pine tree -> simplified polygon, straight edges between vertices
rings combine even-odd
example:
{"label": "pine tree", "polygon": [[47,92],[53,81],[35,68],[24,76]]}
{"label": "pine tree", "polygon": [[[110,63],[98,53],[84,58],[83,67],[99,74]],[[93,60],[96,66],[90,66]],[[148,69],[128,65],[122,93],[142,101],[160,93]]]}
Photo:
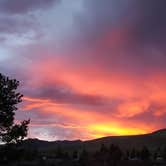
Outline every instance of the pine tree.
{"label": "pine tree", "polygon": [[150,152],[146,146],[144,146],[141,151],[140,154],[141,159],[144,160],[148,160],[150,156]]}
{"label": "pine tree", "polygon": [[17,106],[22,100],[23,95],[17,92],[17,89],[19,85],[19,81],[18,81],[15,79],[11,79],[8,77],[1,74],[0,75],[0,140],[8,144],[13,143],[18,143],[22,141],[27,135],[28,127],[29,122],[30,124],[30,120],[25,120],[19,124],[14,124],[14,121],[15,113],[18,109]]}

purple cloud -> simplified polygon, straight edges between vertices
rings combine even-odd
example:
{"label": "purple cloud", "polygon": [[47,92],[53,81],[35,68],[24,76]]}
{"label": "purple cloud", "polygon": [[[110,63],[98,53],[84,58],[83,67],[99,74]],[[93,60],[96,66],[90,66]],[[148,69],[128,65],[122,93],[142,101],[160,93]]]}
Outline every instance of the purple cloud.
{"label": "purple cloud", "polygon": [[99,105],[104,105],[104,102],[105,98],[103,97],[91,94],[83,94],[75,91],[71,88],[70,87],[59,84],[55,84],[53,85],[45,85],[39,88],[35,88],[35,91],[31,86],[31,90],[29,89],[28,89],[23,93],[26,95],[33,98],[46,99],[50,100],[51,101],[56,103],[71,104],[75,104],[92,105],[96,106]]}
{"label": "purple cloud", "polygon": [[34,20],[29,18],[26,19],[24,18],[11,17],[7,16],[1,16],[0,19],[1,24],[0,25],[0,34],[24,34],[28,31],[33,29],[37,29],[37,25],[35,26]]}
{"label": "purple cloud", "polygon": [[0,11],[7,14],[23,14],[36,10],[44,9],[48,7],[51,7],[54,3],[58,1],[58,0],[29,0],[0,0]]}

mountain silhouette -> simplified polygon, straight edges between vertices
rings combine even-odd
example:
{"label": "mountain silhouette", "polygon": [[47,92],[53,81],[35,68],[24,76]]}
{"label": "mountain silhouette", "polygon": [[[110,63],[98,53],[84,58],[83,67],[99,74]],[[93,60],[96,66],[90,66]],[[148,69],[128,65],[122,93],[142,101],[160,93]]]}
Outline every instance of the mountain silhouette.
{"label": "mountain silhouette", "polygon": [[36,139],[28,139],[24,141],[24,146],[28,148],[37,148],[40,150],[52,150],[58,147],[62,147],[61,148],[66,150],[77,149],[82,149],[86,148],[86,149],[91,151],[98,150],[102,144],[105,144],[106,146],[110,146],[110,144],[114,144],[119,145],[122,149],[127,150],[125,149],[130,149],[134,148],[134,147],[138,149],[144,147],[142,146],[147,146],[149,149],[154,150],[159,147],[166,146],[166,129],[162,129],[148,134],[137,135],[129,136],[110,136],[96,139],[92,140],[84,141],[79,140],[71,141],[63,140],[65,141],[54,141],[52,142],[44,141]]}

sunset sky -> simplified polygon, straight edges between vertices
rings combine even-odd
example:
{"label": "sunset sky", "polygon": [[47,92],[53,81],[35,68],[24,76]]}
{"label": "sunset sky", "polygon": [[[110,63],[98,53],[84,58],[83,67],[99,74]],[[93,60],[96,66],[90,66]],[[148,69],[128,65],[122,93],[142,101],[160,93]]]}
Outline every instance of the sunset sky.
{"label": "sunset sky", "polygon": [[31,122],[29,130],[29,137],[47,140],[62,140],[66,139],[71,140],[80,139],[84,140],[113,135],[127,135],[148,133],[166,127],[166,8],[166,0],[0,0],[0,73],[7,75],[20,81],[19,91],[24,94],[23,102],[19,106],[16,117],[17,122],[30,118]]}

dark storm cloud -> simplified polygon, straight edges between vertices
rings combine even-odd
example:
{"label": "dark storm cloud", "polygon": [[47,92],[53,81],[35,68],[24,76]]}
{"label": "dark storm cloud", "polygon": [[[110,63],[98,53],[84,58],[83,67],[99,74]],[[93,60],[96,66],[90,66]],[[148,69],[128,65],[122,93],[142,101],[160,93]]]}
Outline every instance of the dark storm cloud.
{"label": "dark storm cloud", "polygon": [[[88,31],[89,30],[95,37],[98,33],[100,35],[101,32],[110,31],[115,27],[117,28],[121,26],[121,28],[127,28],[132,31],[131,32],[133,36],[133,40],[137,40],[139,42],[145,41],[146,42],[152,42],[150,41],[156,39],[156,43],[157,42],[162,39],[166,40],[165,39],[166,31],[166,9],[165,11],[166,1],[164,0],[158,0],[160,1],[152,0],[116,0],[105,0],[104,2],[99,0],[84,0],[84,7],[86,8],[87,14],[88,12],[87,17],[80,17],[81,21],[80,20],[80,24],[83,19],[82,25],[84,24],[83,28]],[[141,39],[142,37],[142,41],[139,41],[139,37]]]}
{"label": "dark storm cloud", "polygon": [[79,34],[81,37],[82,41],[87,43],[86,47],[90,42],[94,43],[94,41],[101,37],[102,34],[109,31],[109,32],[115,27],[117,27],[123,23],[125,18],[128,18],[130,15],[130,11],[132,4],[133,4],[131,0],[125,0],[127,1],[119,0],[107,0],[103,1],[97,0],[84,0],[83,3],[85,9],[85,13],[82,15],[76,15],[75,20],[78,27],[81,33]]}
{"label": "dark storm cloud", "polygon": [[33,10],[44,9],[51,6],[56,2],[59,0],[0,0],[0,12],[11,14],[23,14],[33,11]]}
{"label": "dark storm cloud", "polygon": [[133,18],[131,20],[129,24],[129,34],[131,37],[131,41],[134,43],[130,46],[132,46],[139,49],[137,56],[139,56],[140,62],[145,66],[150,66],[160,68],[161,70],[166,69],[166,58],[165,54],[166,50],[165,48],[166,40],[166,11],[165,9],[166,5],[166,1],[164,0],[158,0],[160,1],[152,0],[141,0],[139,1],[135,1],[135,5],[132,7],[136,10],[133,14]]}
{"label": "dark storm cloud", "polygon": [[166,45],[166,12],[165,8],[166,4],[166,1],[162,0],[158,1],[154,0],[129,0],[125,1],[119,0],[118,1],[114,0],[98,1],[100,0],[85,0],[84,3],[86,14],[76,17],[76,23],[79,28],[78,39],[81,43],[79,46],[85,50],[89,49],[91,51],[90,55],[85,56],[81,58],[79,57],[82,61],[88,62],[90,58],[91,59],[95,59],[96,64],[100,64],[109,71],[110,69],[116,70],[126,69],[124,70],[128,72],[141,73],[151,72],[151,70],[165,70],[166,68],[165,43]]}
{"label": "dark storm cloud", "polygon": [[[138,36],[141,36],[143,40],[141,41],[152,41],[152,43],[154,39],[158,42],[163,39],[165,40],[166,30],[166,11],[165,9],[166,5],[166,1],[164,0],[157,1],[155,0],[142,0],[137,3],[139,3],[138,8],[139,10],[137,23],[136,22],[134,23],[139,26],[135,27],[138,31]],[[161,44],[160,42],[159,44]]]}
{"label": "dark storm cloud", "polygon": [[139,41],[138,42],[148,43],[152,43],[163,46],[164,43],[162,42],[166,42],[166,11],[165,9],[166,5],[166,1],[164,0],[158,0],[160,1],[152,0],[140,0],[135,3],[136,12],[133,19],[133,31],[135,39]]}

